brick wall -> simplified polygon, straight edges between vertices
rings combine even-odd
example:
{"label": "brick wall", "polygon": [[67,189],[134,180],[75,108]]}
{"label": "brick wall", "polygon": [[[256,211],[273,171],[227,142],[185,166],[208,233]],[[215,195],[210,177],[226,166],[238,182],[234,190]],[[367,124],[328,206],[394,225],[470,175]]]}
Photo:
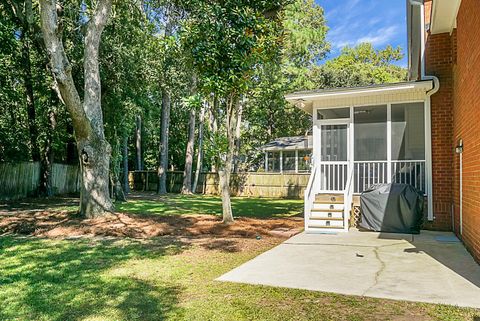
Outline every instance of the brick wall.
{"label": "brick wall", "polygon": [[[477,0],[462,0],[457,17],[457,27],[451,34],[447,33],[432,35],[427,32],[426,43],[426,73],[440,78],[441,88],[439,92],[432,96],[432,145],[434,213],[436,219],[429,227],[437,229],[453,229],[461,238],[467,248],[480,263],[480,7]],[[463,213],[463,232],[460,236],[460,185],[459,181],[460,171],[459,155],[454,153],[454,148],[460,139],[463,140],[464,147],[463,160],[463,195],[462,199]],[[431,0],[425,0],[425,7],[426,23],[430,23]],[[454,216],[452,227],[451,212],[452,204]]]}
{"label": "brick wall", "polygon": [[[453,36],[455,45],[453,58],[456,63],[454,67],[454,94],[453,123],[453,137],[454,143],[462,137],[464,146],[463,161],[463,231],[462,238],[466,246],[480,262],[480,7],[477,0],[463,0],[457,16],[457,29]],[[455,218],[455,232],[459,234],[459,156],[455,155],[455,171],[453,184],[454,188]]]}
{"label": "brick wall", "polygon": [[[428,224],[427,228],[438,230],[452,230],[452,218],[453,186],[452,182],[454,154],[453,149],[453,71],[452,48],[452,36],[448,33],[437,34],[433,35],[427,32],[426,37],[425,53],[426,74],[437,76],[440,81],[440,90],[431,97],[432,142],[433,205],[434,221]],[[430,13],[431,1],[426,0],[425,5],[426,23],[430,23]]]}

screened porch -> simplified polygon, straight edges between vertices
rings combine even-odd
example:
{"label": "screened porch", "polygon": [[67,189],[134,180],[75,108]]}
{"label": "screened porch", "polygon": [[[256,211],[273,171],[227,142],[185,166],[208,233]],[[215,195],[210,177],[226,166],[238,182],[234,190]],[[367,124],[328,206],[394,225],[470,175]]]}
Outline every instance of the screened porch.
{"label": "screened porch", "polygon": [[425,193],[427,189],[426,152],[425,107],[423,102],[414,102],[330,108],[318,108],[314,114],[314,138],[314,145],[319,148],[314,151],[314,162],[319,168],[320,190],[325,192],[332,191],[343,191],[350,172],[352,176],[353,193],[357,194],[376,184],[396,182],[410,184]]}

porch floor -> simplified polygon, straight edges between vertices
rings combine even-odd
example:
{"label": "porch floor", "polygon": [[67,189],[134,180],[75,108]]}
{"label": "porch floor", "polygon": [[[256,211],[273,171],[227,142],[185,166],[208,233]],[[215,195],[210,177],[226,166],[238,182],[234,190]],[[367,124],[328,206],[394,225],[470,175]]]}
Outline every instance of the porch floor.
{"label": "porch floor", "polygon": [[419,235],[364,232],[352,230],[348,233],[342,233],[334,235],[301,233],[222,276],[217,280],[243,283],[294,288],[354,295],[420,302],[437,303],[480,308],[480,267],[452,233],[424,231]]}

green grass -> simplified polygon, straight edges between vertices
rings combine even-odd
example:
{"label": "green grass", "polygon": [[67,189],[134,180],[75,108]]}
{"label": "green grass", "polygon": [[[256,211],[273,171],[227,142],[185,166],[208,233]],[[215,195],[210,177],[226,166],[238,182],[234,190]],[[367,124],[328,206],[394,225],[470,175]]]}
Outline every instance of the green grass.
{"label": "green grass", "polygon": [[[95,239],[53,240],[30,237],[5,236],[0,238],[0,320],[204,320],[447,320],[471,320],[480,314],[477,310],[438,305],[403,302],[270,287],[217,282],[217,277],[272,247],[275,243],[267,239],[228,239],[243,244],[244,251],[214,250],[202,243],[189,242],[181,238],[165,237],[139,241],[130,239]],[[121,205],[119,209],[133,213],[159,215],[176,214],[220,214],[220,200],[215,197],[166,196],[167,205],[152,201],[137,200]],[[279,217],[297,214],[301,207],[301,201],[234,198],[233,203],[235,212],[240,216],[255,217]]]}
{"label": "green grass", "polygon": [[200,246],[160,239],[142,243],[130,240],[106,241],[83,240],[67,241],[9,237],[2,237],[0,243],[0,319],[7,320],[242,320],[386,320],[400,316],[415,320],[414,316],[425,316],[424,320],[472,320],[475,310],[347,296],[297,290],[216,282],[215,278],[267,249],[269,245],[253,240],[257,245],[255,250],[235,253],[208,250]]}
{"label": "green grass", "polygon": [[[221,215],[222,210],[220,197],[195,195],[170,195],[157,200],[132,199],[125,203],[116,204],[117,210],[142,215],[146,214],[151,215],[161,215],[202,214]],[[232,208],[234,216],[241,217],[267,218],[278,217],[284,217],[296,215],[301,215],[303,212],[303,200],[283,199],[249,198],[234,197],[232,200]]]}

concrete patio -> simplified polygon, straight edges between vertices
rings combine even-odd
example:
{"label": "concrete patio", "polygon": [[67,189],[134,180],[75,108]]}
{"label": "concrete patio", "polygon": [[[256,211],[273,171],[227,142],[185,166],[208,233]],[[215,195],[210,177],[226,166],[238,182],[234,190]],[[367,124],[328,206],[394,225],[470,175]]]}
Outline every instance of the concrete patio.
{"label": "concrete patio", "polygon": [[447,304],[468,307],[480,308],[480,267],[452,233],[424,231],[419,235],[376,233],[353,230],[348,233],[336,234],[299,234],[218,278],[219,281],[225,281],[292,288],[400,300]]}

